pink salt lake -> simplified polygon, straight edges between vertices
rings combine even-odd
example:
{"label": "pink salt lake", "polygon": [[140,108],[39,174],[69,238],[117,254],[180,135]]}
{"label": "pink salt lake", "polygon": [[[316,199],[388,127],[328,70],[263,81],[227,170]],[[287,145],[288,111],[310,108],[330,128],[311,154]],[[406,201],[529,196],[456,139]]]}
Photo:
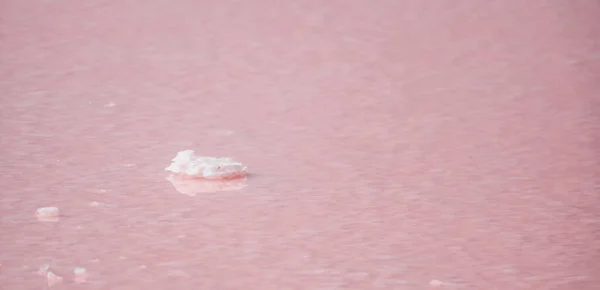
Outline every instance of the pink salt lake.
{"label": "pink salt lake", "polygon": [[[599,289],[600,279],[598,160],[600,69],[600,6],[597,1],[390,1],[157,1],[4,0],[0,2],[0,174],[0,289],[8,289],[58,289],[472,289]],[[178,151],[189,149],[208,156],[230,156],[247,165],[251,175],[243,186],[239,184],[218,192],[202,189],[227,187],[171,183],[163,170]],[[46,223],[35,218],[36,209],[50,206],[60,208],[60,221]],[[51,282],[36,272],[47,263],[55,276]],[[197,192],[182,195],[176,186]],[[75,273],[85,267],[85,280]]]}

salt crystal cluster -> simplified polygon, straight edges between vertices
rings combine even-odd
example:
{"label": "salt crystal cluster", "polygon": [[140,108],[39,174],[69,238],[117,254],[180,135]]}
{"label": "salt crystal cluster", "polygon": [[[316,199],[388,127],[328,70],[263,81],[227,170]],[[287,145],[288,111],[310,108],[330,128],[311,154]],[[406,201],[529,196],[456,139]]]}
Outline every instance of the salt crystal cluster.
{"label": "salt crystal cluster", "polygon": [[196,156],[193,150],[186,150],[180,152],[172,159],[172,163],[165,170],[178,174],[196,178],[213,179],[229,179],[247,176],[247,167],[242,164],[230,158],[222,157],[216,157]]}

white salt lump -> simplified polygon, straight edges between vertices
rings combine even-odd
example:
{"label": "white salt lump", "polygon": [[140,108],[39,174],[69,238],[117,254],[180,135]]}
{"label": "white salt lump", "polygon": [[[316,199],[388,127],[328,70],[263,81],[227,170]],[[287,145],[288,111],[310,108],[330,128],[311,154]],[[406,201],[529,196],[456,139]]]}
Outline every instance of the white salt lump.
{"label": "white salt lump", "polygon": [[45,222],[58,222],[60,218],[59,209],[56,207],[42,207],[37,209],[36,214],[38,221]]}
{"label": "white salt lump", "polygon": [[226,179],[247,176],[247,167],[242,164],[230,158],[222,157],[216,157],[196,156],[193,150],[186,150],[178,153],[172,160],[172,162],[165,170],[178,174],[185,175],[196,178],[215,179]]}

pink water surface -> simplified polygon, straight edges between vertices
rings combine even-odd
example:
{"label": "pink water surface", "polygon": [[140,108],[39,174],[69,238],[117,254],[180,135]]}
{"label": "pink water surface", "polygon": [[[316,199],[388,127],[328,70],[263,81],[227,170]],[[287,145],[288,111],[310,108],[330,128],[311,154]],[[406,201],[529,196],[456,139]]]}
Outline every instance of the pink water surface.
{"label": "pink water surface", "polygon": [[[594,0],[421,1],[381,0],[283,1],[49,0],[0,0],[0,289],[45,289],[47,281],[35,272],[46,263],[63,280],[51,289],[430,289],[430,280],[439,280],[443,289],[600,289],[599,111],[600,99],[600,3]],[[163,170],[178,151],[187,149],[209,156],[230,156],[246,164],[252,174],[242,189],[191,195],[179,193]],[[60,222],[39,222],[35,216],[37,207],[56,206],[61,212]],[[74,284],[74,267],[85,267],[89,276],[84,284]]]}

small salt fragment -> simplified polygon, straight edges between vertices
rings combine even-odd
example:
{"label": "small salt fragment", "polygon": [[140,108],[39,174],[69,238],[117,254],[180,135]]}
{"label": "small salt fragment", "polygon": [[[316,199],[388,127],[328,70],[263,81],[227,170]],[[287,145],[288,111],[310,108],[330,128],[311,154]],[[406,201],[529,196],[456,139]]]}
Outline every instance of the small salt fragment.
{"label": "small salt fragment", "polygon": [[48,286],[51,287],[61,282],[62,282],[63,278],[49,271],[48,273],[47,271],[47,278]]}
{"label": "small salt fragment", "polygon": [[444,285],[445,283],[441,281],[437,280],[431,280],[429,283],[430,286],[433,287],[440,287]]}
{"label": "small salt fragment", "polygon": [[43,208],[38,208],[36,212],[36,216],[39,221],[48,222],[55,222],[59,220],[59,209],[56,207],[41,207]]}
{"label": "small salt fragment", "polygon": [[196,178],[213,179],[231,179],[247,176],[247,167],[242,164],[230,158],[222,157],[216,157],[196,156],[193,150],[186,150],[180,152],[172,159],[172,163],[165,170],[178,174],[184,175]]}
{"label": "small salt fragment", "polygon": [[43,276],[47,276],[48,271],[50,267],[50,265],[49,264],[46,264],[41,267],[40,268],[37,273],[38,275]]}
{"label": "small salt fragment", "polygon": [[86,268],[76,267],[73,272],[74,272],[74,279],[75,283],[84,283],[87,281],[88,275]]}
{"label": "small salt fragment", "polygon": [[76,267],[74,270],[74,274],[77,275],[84,274],[86,273],[86,269],[81,267]]}

